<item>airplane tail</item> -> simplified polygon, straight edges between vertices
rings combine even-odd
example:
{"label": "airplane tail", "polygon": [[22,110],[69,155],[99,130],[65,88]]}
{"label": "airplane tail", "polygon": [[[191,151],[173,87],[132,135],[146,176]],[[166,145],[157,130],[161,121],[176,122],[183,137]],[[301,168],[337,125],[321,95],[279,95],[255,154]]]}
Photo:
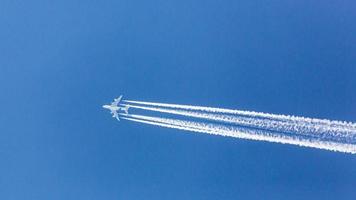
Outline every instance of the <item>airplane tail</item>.
{"label": "airplane tail", "polygon": [[124,107],[124,111],[127,115],[128,113],[129,106],[126,106]]}

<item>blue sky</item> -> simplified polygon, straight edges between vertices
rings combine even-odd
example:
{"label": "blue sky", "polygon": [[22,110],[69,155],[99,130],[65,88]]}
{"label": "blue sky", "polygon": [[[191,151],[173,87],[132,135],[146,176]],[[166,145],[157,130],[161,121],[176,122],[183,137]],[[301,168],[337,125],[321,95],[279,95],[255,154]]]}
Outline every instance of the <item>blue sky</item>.
{"label": "blue sky", "polygon": [[174,1],[66,1],[27,1],[1,0],[0,5],[0,102],[2,113],[0,117],[0,199],[177,199],[356,199],[356,156],[352,155],[278,144],[234,139],[161,128],[124,121],[119,123],[100,107],[122,93],[127,99],[221,107],[351,121],[356,121],[356,56],[355,1],[259,1],[255,0],[233,1],[192,0]]}

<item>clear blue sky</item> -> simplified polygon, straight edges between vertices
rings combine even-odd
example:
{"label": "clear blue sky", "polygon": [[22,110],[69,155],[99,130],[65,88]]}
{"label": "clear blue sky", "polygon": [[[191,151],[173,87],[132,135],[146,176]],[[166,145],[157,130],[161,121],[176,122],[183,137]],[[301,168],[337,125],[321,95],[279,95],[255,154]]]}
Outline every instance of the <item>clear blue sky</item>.
{"label": "clear blue sky", "polygon": [[47,200],[130,199],[202,199],[206,200],[225,199],[356,199],[356,156],[352,155],[278,144],[234,139],[161,128],[124,121],[118,122],[100,107],[122,93],[127,99],[221,107],[352,121],[356,122],[356,11],[356,3],[352,0],[341,1],[277,0],[260,1],[256,0],[174,0],[139,1],[135,0],[83,1],[70,0],[48,1],[0,0],[0,106],[0,200],[24,199]]}

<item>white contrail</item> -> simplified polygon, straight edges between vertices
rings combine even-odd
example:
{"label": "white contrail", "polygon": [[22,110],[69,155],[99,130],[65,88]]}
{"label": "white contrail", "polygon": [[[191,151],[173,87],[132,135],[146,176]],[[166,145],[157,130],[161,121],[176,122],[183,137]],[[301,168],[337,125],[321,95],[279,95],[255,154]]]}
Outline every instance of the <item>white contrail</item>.
{"label": "white contrail", "polygon": [[185,127],[169,124],[162,123],[158,122],[151,121],[140,119],[125,117],[121,117],[121,119],[123,119],[131,121],[139,122],[148,124],[153,125],[162,126],[160,127],[174,128],[180,130],[185,130],[197,132],[206,133],[202,130],[193,128]]}
{"label": "white contrail", "polygon": [[153,106],[170,108],[179,109],[191,110],[207,112],[216,113],[228,114],[246,116],[246,117],[263,118],[274,120],[278,120],[286,122],[290,121],[294,123],[300,122],[312,124],[316,124],[325,125],[330,128],[335,127],[346,129],[350,129],[354,131],[356,130],[356,124],[354,123],[338,121],[333,120],[321,119],[308,118],[304,117],[300,117],[284,115],[279,115],[266,113],[249,111],[235,110],[219,108],[207,107],[187,105],[172,104],[160,103],[149,102],[139,101],[123,100],[128,103],[146,105]]}
{"label": "white contrail", "polygon": [[124,114],[123,113],[121,118],[133,121],[165,127],[191,131],[231,137],[254,140],[274,142],[286,144],[290,144],[308,147],[312,147],[322,149],[347,153],[356,153],[356,144],[347,144],[329,141],[325,141],[320,138],[316,137],[286,135],[282,133],[273,132],[266,130],[261,130],[249,128],[234,127],[227,125],[219,125],[210,123],[194,122],[182,120],[162,118],[158,117],[152,117],[140,115]]}
{"label": "white contrail", "polygon": [[237,116],[228,115],[211,113],[203,112],[193,112],[188,110],[173,109],[169,109],[157,107],[143,106],[127,104],[123,104],[123,106],[128,106],[134,108],[152,111],[172,114],[198,118],[200,119],[211,120],[221,122],[231,123],[236,125],[254,128],[290,133],[294,135],[306,135],[313,136],[334,141],[344,141],[349,142],[355,141],[355,136],[356,131],[352,131],[347,128],[335,127],[329,127],[325,125],[318,124],[302,123],[295,123],[287,121],[286,122],[273,120],[241,116],[237,115]]}

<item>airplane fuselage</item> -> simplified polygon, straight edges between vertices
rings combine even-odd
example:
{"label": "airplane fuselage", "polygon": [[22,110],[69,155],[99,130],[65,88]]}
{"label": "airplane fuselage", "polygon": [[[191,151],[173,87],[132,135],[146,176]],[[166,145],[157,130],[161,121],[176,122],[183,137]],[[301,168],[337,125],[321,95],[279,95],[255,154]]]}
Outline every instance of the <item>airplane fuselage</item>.
{"label": "airplane fuselage", "polygon": [[125,112],[126,114],[128,111],[128,107],[122,107],[110,105],[103,105],[103,108],[108,109],[113,113],[120,111],[120,110]]}
{"label": "airplane fuselage", "polygon": [[108,109],[112,111],[118,111],[121,109],[117,106],[107,105],[103,105],[103,108]]}

